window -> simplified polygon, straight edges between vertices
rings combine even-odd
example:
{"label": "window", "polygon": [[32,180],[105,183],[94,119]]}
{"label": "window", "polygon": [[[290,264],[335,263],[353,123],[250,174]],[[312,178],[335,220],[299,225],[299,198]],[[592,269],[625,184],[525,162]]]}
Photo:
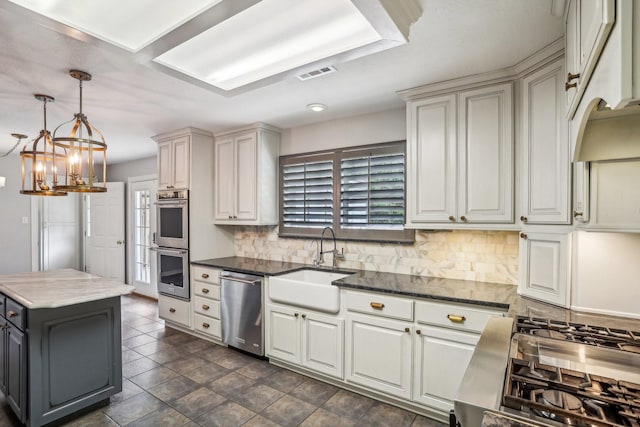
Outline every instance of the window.
{"label": "window", "polygon": [[318,237],[324,227],[331,226],[339,239],[408,242],[413,242],[414,231],[404,229],[405,217],[405,143],[404,141],[311,154],[284,156],[280,158],[280,187],[282,204],[280,214],[280,235],[284,237]]}
{"label": "window", "polygon": [[149,284],[151,280],[150,261],[151,232],[150,221],[150,190],[144,190],[142,191],[135,191],[134,196],[134,267],[134,277],[135,281]]}

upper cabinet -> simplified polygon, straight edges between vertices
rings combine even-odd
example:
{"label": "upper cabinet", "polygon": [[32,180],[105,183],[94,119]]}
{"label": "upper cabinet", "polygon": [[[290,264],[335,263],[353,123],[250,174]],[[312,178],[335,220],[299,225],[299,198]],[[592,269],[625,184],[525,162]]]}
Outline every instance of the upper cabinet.
{"label": "upper cabinet", "polygon": [[571,195],[571,164],[569,158],[568,128],[565,117],[564,88],[564,73],[563,60],[559,59],[521,79],[521,167],[521,207],[519,219],[522,224],[568,224],[572,221],[570,215]]}
{"label": "upper cabinet", "polygon": [[408,155],[407,174],[407,228],[495,228],[497,224],[512,224],[514,219],[513,185],[514,179],[513,92],[512,82],[508,82],[419,99],[410,99],[407,103],[408,131],[407,151]]}
{"label": "upper cabinet", "polygon": [[615,21],[615,0],[569,0],[565,21],[566,63],[567,78],[565,82],[567,110],[568,116],[571,120],[575,112],[589,81]]}
{"label": "upper cabinet", "polygon": [[190,135],[181,135],[171,139],[158,141],[158,189],[189,189],[190,184],[189,179],[190,151]]}
{"label": "upper cabinet", "polygon": [[280,130],[264,124],[257,124],[250,127],[216,135],[215,150],[215,170],[214,189],[215,223],[220,224],[245,225],[274,225],[278,223],[277,185]]}

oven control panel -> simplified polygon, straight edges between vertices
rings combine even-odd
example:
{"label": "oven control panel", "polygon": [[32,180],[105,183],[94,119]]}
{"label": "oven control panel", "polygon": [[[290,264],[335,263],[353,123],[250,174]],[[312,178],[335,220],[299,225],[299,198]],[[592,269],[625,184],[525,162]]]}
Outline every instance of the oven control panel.
{"label": "oven control panel", "polygon": [[159,190],[157,193],[157,200],[175,200],[188,199],[188,190]]}

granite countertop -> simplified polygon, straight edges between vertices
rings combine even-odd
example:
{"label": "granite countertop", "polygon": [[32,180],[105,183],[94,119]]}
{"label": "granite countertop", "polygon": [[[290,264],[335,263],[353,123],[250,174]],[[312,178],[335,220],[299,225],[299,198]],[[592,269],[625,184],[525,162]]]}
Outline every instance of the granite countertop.
{"label": "granite countertop", "polygon": [[0,275],[0,291],[7,296],[29,309],[54,308],[125,295],[133,292],[134,287],[87,273],[71,269],[60,269],[57,270]]}
{"label": "granite countertop", "polygon": [[225,269],[241,273],[261,275],[266,276],[283,274],[299,270],[305,268],[313,268],[313,266],[305,264],[280,261],[273,261],[253,258],[235,257],[228,257],[191,261],[191,265],[199,265],[207,267],[212,267]]}
{"label": "granite countertop", "polygon": [[[517,295],[517,286],[512,285],[484,282],[370,271],[347,271],[353,273],[344,278],[334,281],[333,285],[343,288],[391,294],[395,295],[485,306],[506,309],[509,317],[526,316],[586,324],[640,331],[640,320],[579,312]],[[284,274],[306,268],[315,268],[312,265],[238,257],[228,257],[191,262],[193,264],[226,269],[243,273],[263,275],[267,276]],[[346,270],[338,269],[341,273]]]}

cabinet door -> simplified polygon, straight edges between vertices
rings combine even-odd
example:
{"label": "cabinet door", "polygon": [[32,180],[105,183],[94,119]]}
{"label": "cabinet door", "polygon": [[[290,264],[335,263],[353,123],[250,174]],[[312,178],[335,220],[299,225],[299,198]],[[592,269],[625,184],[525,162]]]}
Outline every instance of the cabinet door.
{"label": "cabinet door", "polygon": [[409,223],[436,222],[450,222],[456,220],[456,125],[455,94],[411,102],[407,104],[409,123],[409,140],[407,146],[408,155],[407,176],[407,210]]}
{"label": "cabinet door", "polygon": [[272,357],[297,364],[302,364],[300,339],[301,335],[300,316],[300,312],[294,309],[275,305],[267,304],[266,310],[268,321],[266,344],[266,356]]}
{"label": "cabinet door", "polygon": [[584,92],[613,26],[615,19],[615,0],[570,0],[565,23],[566,45],[566,71],[572,78],[567,77],[567,82],[576,86],[567,88],[567,103],[568,107],[567,116],[572,119],[581,97]]}
{"label": "cabinet door", "polygon": [[520,274],[518,290],[520,294],[554,304],[567,307],[571,304],[569,296],[570,290],[569,282],[570,278],[569,254],[570,248],[570,235],[566,233],[554,233],[522,232],[520,236],[520,264],[519,268]]}
{"label": "cabinet door", "polygon": [[346,380],[351,382],[406,399],[410,399],[411,395],[412,353],[412,340],[410,323],[362,315],[350,314],[347,319]]}
{"label": "cabinet door", "polygon": [[214,197],[215,203],[215,220],[233,220],[234,213],[235,193],[235,184],[234,180],[235,172],[234,145],[233,139],[228,138],[215,142],[215,193]]}
{"label": "cabinet door", "polygon": [[20,420],[24,422],[26,413],[26,380],[27,358],[26,338],[25,334],[12,325],[7,329],[6,354],[7,373],[6,382],[6,391],[5,395],[8,402]]}
{"label": "cabinet door", "polygon": [[416,340],[414,357],[416,369],[414,388],[414,401],[448,412],[453,408],[453,402],[476,345],[479,338],[478,334],[455,331],[450,329],[419,325],[416,331]]}
{"label": "cabinet door", "polygon": [[0,316],[0,392],[6,395],[6,382],[7,368],[7,332],[5,328],[7,325],[6,319]]}
{"label": "cabinet door", "polygon": [[584,162],[575,162],[573,165],[574,178],[573,183],[574,193],[573,206],[574,206],[573,217],[576,222],[585,223],[589,222],[589,212],[590,208],[589,203],[590,181],[590,163]]}
{"label": "cabinet door", "polygon": [[173,171],[172,160],[172,152],[171,141],[166,141],[158,144],[158,189],[166,189],[173,185],[172,180]]}
{"label": "cabinet door", "polygon": [[571,222],[569,213],[570,207],[570,184],[571,164],[569,160],[568,128],[565,117],[563,96],[564,88],[563,60],[558,60],[550,65],[522,79],[522,147],[523,193],[520,221],[524,223],[539,224],[567,224]]}
{"label": "cabinet door", "polygon": [[257,195],[256,191],[257,179],[257,135],[254,131],[253,132],[234,138],[236,153],[235,179],[236,185],[235,194],[236,198],[234,219],[249,220],[257,220]]}
{"label": "cabinet door", "polygon": [[188,189],[190,184],[189,179],[190,151],[189,136],[185,136],[172,141],[173,174],[172,179],[174,188],[179,188]]}
{"label": "cabinet door", "polygon": [[598,162],[591,164],[591,226],[616,231],[626,231],[637,232],[640,228],[640,176],[640,160],[625,160],[624,161]]}
{"label": "cabinet door", "polygon": [[306,367],[328,375],[342,379],[343,377],[343,351],[344,329],[344,321],[335,317],[325,316],[313,313],[302,314],[302,345],[303,343],[302,351],[303,363]]}
{"label": "cabinet door", "polygon": [[458,134],[458,159],[459,187],[458,205],[461,222],[478,223],[513,223],[513,199],[514,165],[513,152],[514,143],[513,124],[512,83],[506,83],[459,93]]}

